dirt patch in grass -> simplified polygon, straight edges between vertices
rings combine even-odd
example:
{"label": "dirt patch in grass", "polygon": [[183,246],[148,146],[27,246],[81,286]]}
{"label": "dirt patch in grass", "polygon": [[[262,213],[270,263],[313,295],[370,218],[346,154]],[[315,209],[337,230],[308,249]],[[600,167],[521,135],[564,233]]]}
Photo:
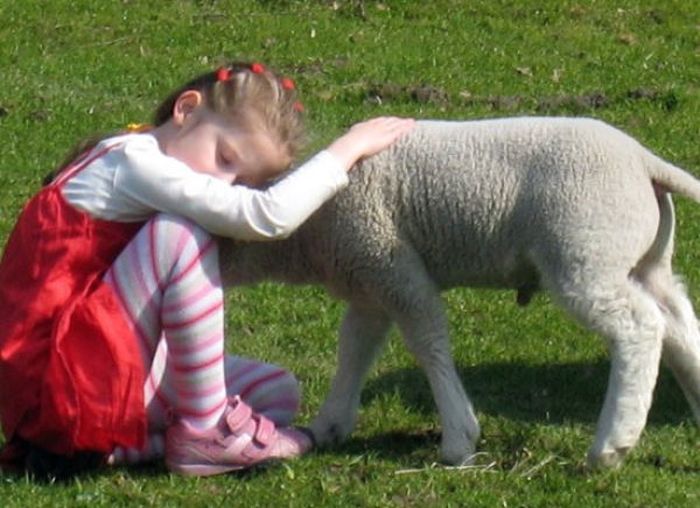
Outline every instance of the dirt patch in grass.
{"label": "dirt patch in grass", "polygon": [[674,91],[662,90],[642,87],[615,94],[606,93],[601,91],[592,91],[581,94],[563,94],[548,96],[504,95],[474,95],[468,92],[462,92],[456,95],[451,94],[445,89],[426,84],[416,85],[400,85],[392,83],[370,84],[365,91],[366,100],[379,104],[391,102],[412,102],[422,104],[430,104],[468,107],[487,106],[494,110],[501,111],[531,110],[540,113],[551,113],[564,111],[574,113],[606,108],[621,103],[644,101],[659,104],[665,111],[677,110],[680,100]]}

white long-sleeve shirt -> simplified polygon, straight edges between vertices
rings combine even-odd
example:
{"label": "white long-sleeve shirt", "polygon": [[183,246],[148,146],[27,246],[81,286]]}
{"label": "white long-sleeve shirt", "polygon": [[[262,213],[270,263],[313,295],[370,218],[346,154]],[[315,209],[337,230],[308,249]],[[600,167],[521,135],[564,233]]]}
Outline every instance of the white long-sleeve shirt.
{"label": "white long-sleeve shirt", "polygon": [[94,150],[117,145],[103,156],[98,158],[66,182],[62,189],[63,195],[69,203],[97,218],[111,221],[134,222],[146,220],[157,212],[166,212],[187,217],[214,234],[246,240],[262,240],[286,237],[304,222],[309,216],[348,182],[346,171],[331,153],[323,151],[295,170],[263,190],[249,188],[242,185],[231,185],[210,175],[196,172],[180,161],[162,153],[153,135],[141,133],[118,136],[101,141]]}

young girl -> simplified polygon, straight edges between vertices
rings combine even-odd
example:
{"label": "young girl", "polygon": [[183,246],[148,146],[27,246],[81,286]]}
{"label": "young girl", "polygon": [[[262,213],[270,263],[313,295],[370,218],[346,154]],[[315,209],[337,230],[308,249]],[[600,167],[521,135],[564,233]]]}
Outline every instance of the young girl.
{"label": "young girl", "polygon": [[301,139],[300,107],[291,79],[281,78],[258,63],[236,63],[193,79],[166,99],[156,112],[154,127],[147,132],[127,133],[101,140],[64,165],[23,210],[8,241],[0,267],[0,415],[5,438],[3,462],[24,466],[38,454],[68,458],[97,453],[110,463],[137,462],[163,456],[172,471],[192,475],[210,475],[247,467],[270,460],[296,457],[312,447],[307,434],[289,425],[298,408],[299,394],[295,377],[277,367],[224,354],[223,299],[215,234],[247,240],[271,240],[289,235],[314,211],[348,182],[346,174],[357,160],[385,148],[412,127],[412,120],[387,117],[360,123],[294,172],[269,184],[288,169]]}

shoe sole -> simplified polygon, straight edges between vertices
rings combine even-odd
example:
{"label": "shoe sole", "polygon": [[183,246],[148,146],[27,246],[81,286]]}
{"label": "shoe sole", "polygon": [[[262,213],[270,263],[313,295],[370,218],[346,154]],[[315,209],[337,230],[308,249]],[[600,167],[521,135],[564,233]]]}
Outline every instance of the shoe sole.
{"label": "shoe sole", "polygon": [[166,466],[169,471],[186,476],[209,476],[218,475],[249,468],[252,466],[238,465],[223,465],[201,464],[185,464],[187,465],[168,463],[166,460]]}

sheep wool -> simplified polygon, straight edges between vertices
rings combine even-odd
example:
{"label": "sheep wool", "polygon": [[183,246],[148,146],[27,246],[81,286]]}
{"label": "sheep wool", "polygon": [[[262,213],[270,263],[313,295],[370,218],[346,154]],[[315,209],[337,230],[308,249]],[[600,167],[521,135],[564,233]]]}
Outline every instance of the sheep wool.
{"label": "sheep wool", "polygon": [[662,353],[685,393],[696,419],[700,422],[700,336],[696,318],[685,290],[672,273],[674,214],[671,193],[678,193],[700,202],[700,182],[690,174],[658,158],[631,137],[600,121],[582,118],[523,117],[462,122],[420,121],[415,130],[389,149],[361,162],[351,174],[350,184],[287,239],[276,242],[222,241],[223,278],[229,285],[254,283],[261,280],[324,285],[331,294],[349,303],[340,331],[339,364],[330,392],[310,428],[320,444],[346,437],[354,428],[364,377],[386,338],[387,331],[394,322],[428,378],[436,402],[442,426],[441,458],[449,464],[469,462],[480,434],[479,424],[453,364],[440,290],[458,286],[517,289],[519,303],[526,304],[534,291],[544,290],[573,317],[608,341],[612,373],[588,459],[591,466],[616,467],[636,444],[645,425]]}

